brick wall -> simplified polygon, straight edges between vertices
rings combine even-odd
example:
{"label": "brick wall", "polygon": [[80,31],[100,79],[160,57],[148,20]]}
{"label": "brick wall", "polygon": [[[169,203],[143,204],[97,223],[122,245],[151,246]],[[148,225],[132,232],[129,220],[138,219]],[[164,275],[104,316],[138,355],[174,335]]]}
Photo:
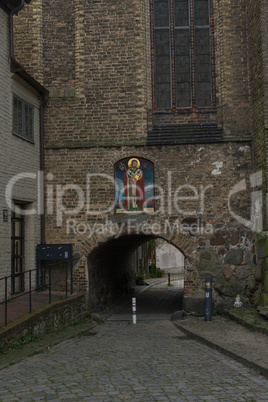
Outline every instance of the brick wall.
{"label": "brick wall", "polygon": [[[268,173],[267,161],[268,159],[268,49],[267,45],[268,41],[268,31],[267,27],[268,9],[267,2],[263,1],[260,2],[261,8],[261,27],[262,49],[261,47],[262,55],[263,77],[263,106],[264,110],[263,114],[264,124],[263,137],[265,138],[266,160],[266,172],[265,179],[266,185],[264,188],[265,193],[267,193]],[[265,230],[268,226],[267,210],[266,215],[265,223],[266,225]]]}
{"label": "brick wall", "polygon": [[[154,124],[205,123],[216,123],[224,128],[225,138],[246,139],[250,138],[252,125],[250,117],[250,80],[248,68],[247,37],[247,2],[241,0],[233,4],[228,1],[213,1],[213,29],[214,33],[216,97],[217,107],[216,113],[194,113],[186,114],[154,113],[152,120],[151,103],[151,37],[149,0],[134,1],[120,0],[114,5],[107,0],[99,1],[78,1],[68,0],[63,8],[60,0],[48,1],[35,0],[27,6],[15,22],[18,31],[31,31],[34,25],[38,32],[33,34],[33,42],[27,35],[25,43],[24,38],[16,36],[17,46],[15,50],[19,60],[34,74],[45,69],[44,83],[51,93],[51,108],[59,110],[54,119],[64,120],[66,107],[76,111],[72,121],[67,123],[71,129],[75,128],[84,144],[98,143],[100,140],[121,145],[127,143],[145,144],[147,128]],[[48,140],[56,141],[60,138],[61,142],[65,140],[60,127],[55,131],[56,122],[50,119],[53,130],[48,126]],[[37,20],[30,14],[41,15]],[[40,40],[40,29],[45,40]],[[33,53],[34,45],[38,51]],[[91,113],[84,113],[89,108]]]}
{"label": "brick wall", "polygon": [[[248,284],[248,275],[254,271],[251,253],[252,242],[250,231],[238,223],[228,209],[228,198],[231,188],[245,178],[249,178],[251,171],[251,147],[247,144],[228,144],[203,145],[191,145],[176,147],[162,147],[160,153],[158,147],[142,147],[137,151],[137,147],[108,148],[104,147],[72,150],[68,149],[46,149],[46,160],[50,175],[48,183],[50,211],[54,203],[54,213],[47,216],[47,243],[61,242],[74,244],[75,253],[81,257],[81,265],[77,264],[75,270],[75,284],[79,290],[87,290],[87,281],[83,280],[87,271],[86,260],[96,247],[102,246],[115,235],[109,232],[108,225],[106,232],[98,232],[98,228],[107,221],[120,225],[125,225],[121,235],[138,234],[144,222],[148,224],[148,236],[153,234],[163,237],[177,247],[186,255],[185,295],[203,295],[204,275],[211,275],[220,294],[233,296]],[[147,158],[155,163],[155,183],[163,189],[163,201],[155,201],[158,212],[155,216],[120,216],[114,215],[113,209],[98,216],[96,212],[106,211],[114,202],[114,184],[112,180],[114,173],[114,163],[122,158],[136,154],[140,157]],[[108,174],[111,178],[95,177],[89,182],[90,198],[77,213],[62,214],[62,220],[55,214],[56,206],[57,186],[64,186],[72,183],[78,186],[86,197],[87,191],[87,174]],[[232,211],[245,219],[250,219],[250,203],[247,190],[232,197],[230,203]],[[174,199],[175,191],[182,185],[189,185],[196,189],[196,199],[180,201],[178,205]],[[77,191],[66,191],[61,204],[69,211],[78,206]],[[197,225],[197,233],[183,232],[182,228],[173,229],[176,222]],[[108,269],[107,276],[113,265],[113,257],[109,256],[109,264],[103,264],[102,270]],[[181,190],[180,196],[193,196],[193,190],[189,191]],[[202,207],[201,192],[205,191],[204,208]],[[209,250],[208,256],[201,255],[204,250]],[[130,241],[134,246],[135,238],[130,237]],[[211,186],[208,190],[202,190],[203,186]],[[229,273],[228,280],[225,279],[226,269]],[[170,181],[170,188],[166,185]],[[122,247],[122,261],[124,252]]]}
{"label": "brick wall", "polygon": [[[253,123],[253,147],[254,165],[255,169],[263,171],[263,202],[265,203],[267,188],[267,127],[268,117],[267,113],[268,97],[267,76],[268,56],[267,42],[268,34],[266,25],[268,9],[266,3],[261,1],[248,1],[248,8],[249,56],[249,60],[251,83],[252,103],[251,114]],[[267,230],[267,212],[265,209],[264,214],[264,226]]]}
{"label": "brick wall", "polygon": [[19,12],[18,16],[14,16],[13,20],[14,30],[14,53],[16,60],[20,62],[29,74],[33,76],[37,81],[43,84],[43,35],[42,31],[43,27],[43,0],[35,0],[28,4],[25,3],[23,9]]}
{"label": "brick wall", "polygon": [[231,133],[238,138],[245,136],[251,136],[252,124],[250,118],[250,97],[249,84],[247,30],[247,1],[241,0],[234,2],[227,0],[221,1],[213,1],[215,24],[214,22],[216,76],[217,100],[218,105],[217,109],[220,117],[220,122],[223,126],[226,134]]}
{"label": "brick wall", "polygon": [[249,57],[251,78],[252,106],[251,113],[254,123],[253,149],[255,165],[257,169],[266,169],[265,137],[264,136],[264,114],[263,81],[263,66],[261,33],[261,9],[259,1],[249,1],[249,6],[248,10],[249,18]]}
{"label": "brick wall", "polygon": [[[166,220],[192,222],[199,219],[212,226],[213,233],[194,235],[190,233],[174,235],[160,234],[186,254],[185,295],[202,296],[205,275],[212,275],[215,281],[215,296],[223,302],[229,298],[229,306],[237,291],[243,291],[250,283],[255,267],[251,255],[252,239],[249,229],[241,225],[230,213],[228,205],[228,195],[231,187],[245,179],[249,189],[249,177],[252,172],[251,149],[252,122],[249,61],[253,62],[253,55],[248,55],[248,1],[213,1],[214,22],[216,99],[217,107],[216,113],[180,115],[176,114],[152,114],[151,49],[151,37],[149,0],[121,0],[114,2],[107,0],[68,0],[63,8],[59,0],[43,1],[42,33],[43,58],[38,69],[44,73],[44,83],[51,92],[45,116],[46,173],[54,175],[47,178],[47,183],[56,198],[56,186],[73,183],[85,190],[87,173],[104,173],[113,177],[114,163],[124,157],[135,156],[147,158],[155,163],[155,184],[164,188],[166,194],[163,209],[158,215],[138,217],[134,219],[162,225]],[[147,130],[154,124],[188,123],[216,123],[223,128],[225,141],[221,143],[198,145],[190,144],[171,147],[146,147]],[[75,269],[76,286],[81,289],[89,289],[93,280],[89,275],[90,256],[95,248],[103,244],[109,239],[109,235],[95,233],[89,238],[85,232],[66,234],[66,218],[61,226],[57,226],[55,213],[46,215],[46,242],[73,242],[78,259]],[[177,186],[187,183],[196,187],[213,185],[206,193],[204,212],[197,201],[185,202],[183,206],[193,212],[185,215],[170,207],[170,196],[174,197]],[[114,199],[114,184],[98,178],[93,186],[90,199],[92,208],[103,211]],[[233,197],[230,205],[234,212],[246,219],[250,220],[250,197],[246,190]],[[116,222],[122,222],[111,211],[100,216],[87,215],[84,209],[75,216],[67,216],[82,224],[104,223],[106,218]],[[69,190],[64,199],[66,209],[77,204],[77,193]],[[33,56],[29,53],[28,65],[34,70]],[[173,180],[171,191],[168,186],[170,176]],[[22,27],[27,20],[21,18],[19,23]],[[24,56],[21,51],[20,56],[23,62]]]}
{"label": "brick wall", "polygon": [[213,20],[215,63],[216,101],[217,109],[215,113],[191,113],[185,114],[155,113],[153,116],[153,124],[217,123],[224,131],[226,137],[233,137],[237,139],[247,138],[251,136],[250,103],[249,79],[247,45],[247,2],[243,0],[232,2],[226,0],[220,1],[212,1],[213,11]]}

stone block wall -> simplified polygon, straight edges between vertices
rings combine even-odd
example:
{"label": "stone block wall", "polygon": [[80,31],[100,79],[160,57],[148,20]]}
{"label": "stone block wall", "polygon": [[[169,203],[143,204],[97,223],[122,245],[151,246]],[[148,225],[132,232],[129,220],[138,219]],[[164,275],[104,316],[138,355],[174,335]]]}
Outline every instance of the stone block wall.
{"label": "stone block wall", "polygon": [[80,294],[66,300],[58,302],[54,302],[51,306],[47,306],[40,308],[38,312],[33,313],[25,319],[25,316],[8,325],[8,327],[3,327],[0,331],[0,341],[2,348],[8,349],[10,345],[13,341],[22,342],[34,335],[42,336],[42,335],[57,331],[63,330],[66,326],[71,325],[75,322],[78,322],[85,317],[86,306],[85,305],[85,295]]}

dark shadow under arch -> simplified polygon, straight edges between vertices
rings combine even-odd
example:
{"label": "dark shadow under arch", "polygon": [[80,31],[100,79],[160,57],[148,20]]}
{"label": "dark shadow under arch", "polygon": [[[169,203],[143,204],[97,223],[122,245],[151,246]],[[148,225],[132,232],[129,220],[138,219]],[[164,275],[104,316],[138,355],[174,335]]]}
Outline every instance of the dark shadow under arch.
{"label": "dark shadow under arch", "polygon": [[[135,254],[135,250],[141,245],[153,239],[160,238],[160,236],[147,235],[141,234],[130,234],[115,238],[110,239],[96,247],[92,251],[88,256],[88,279],[89,283],[88,294],[89,307],[94,307],[95,310],[102,310],[115,301],[120,298],[123,294],[128,293],[135,284],[136,273]],[[161,238],[171,244],[178,249],[178,247],[162,237]],[[179,249],[183,254],[183,251]]]}

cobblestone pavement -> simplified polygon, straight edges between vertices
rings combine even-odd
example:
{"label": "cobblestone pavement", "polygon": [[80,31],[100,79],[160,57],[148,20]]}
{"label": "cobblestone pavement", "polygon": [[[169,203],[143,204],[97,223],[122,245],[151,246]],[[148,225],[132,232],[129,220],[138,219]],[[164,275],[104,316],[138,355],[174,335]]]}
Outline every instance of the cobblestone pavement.
{"label": "cobblestone pavement", "polygon": [[[166,278],[162,278],[154,283],[154,279],[149,279],[148,281],[151,286],[140,287],[140,292],[136,286],[136,294],[135,294],[137,305],[137,315],[140,317],[145,315],[147,319],[149,315],[155,316],[156,315],[165,315],[169,318],[173,312],[182,309],[183,285],[183,279],[176,279],[171,281],[171,286],[168,286],[168,281]],[[122,315],[125,320],[128,315],[131,317],[132,312],[131,309],[133,295],[125,295],[124,300],[120,305],[115,307],[116,313],[112,316],[117,320],[119,315]]]}
{"label": "cobblestone pavement", "polygon": [[[160,315],[152,314],[145,320],[140,320],[137,314],[137,324],[133,326],[130,315],[126,315],[124,320],[109,320],[91,330],[85,331],[83,335],[64,340],[58,344],[0,371],[0,401],[109,401],[260,401],[268,401],[268,380],[254,371],[208,347],[190,339],[176,328],[168,319],[163,319],[162,310]],[[149,300],[149,292],[145,298],[146,291],[142,292],[144,301]],[[153,298],[159,292],[152,291]]]}
{"label": "cobblestone pavement", "polygon": [[41,400],[80,401],[225,401],[267,401],[268,389],[268,380],[242,365],[223,355],[189,339],[183,334],[169,321],[152,320],[147,322],[139,322],[135,325],[128,322],[107,322],[97,327],[91,336],[84,336],[67,340],[37,355],[30,357],[15,365],[1,371],[0,388],[0,401],[37,401]]}

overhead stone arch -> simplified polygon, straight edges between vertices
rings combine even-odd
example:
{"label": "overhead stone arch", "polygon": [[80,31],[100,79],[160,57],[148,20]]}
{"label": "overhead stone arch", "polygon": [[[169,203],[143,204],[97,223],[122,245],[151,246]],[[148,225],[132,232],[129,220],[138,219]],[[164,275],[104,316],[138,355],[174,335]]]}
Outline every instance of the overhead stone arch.
{"label": "overhead stone arch", "polygon": [[[195,244],[194,240],[183,234],[179,233],[175,235],[170,234],[156,235],[152,232],[145,235],[148,239],[153,238],[161,238],[171,244],[179,250],[187,259],[187,257],[194,258],[196,244]],[[116,235],[111,236],[97,233],[96,231],[91,238],[87,238],[81,242],[80,249],[82,255],[86,258],[95,250],[95,248],[99,247],[110,241],[117,240],[120,238],[135,235],[139,235],[133,231],[130,233],[125,231],[118,236]]]}
{"label": "overhead stone arch", "polygon": [[[101,233],[97,230],[92,236],[81,241],[79,249],[83,268],[87,275],[88,307],[99,306],[100,310],[113,302],[135,284],[135,268],[133,262],[134,251],[141,245],[152,239],[160,238],[168,242],[180,251],[185,256],[185,275],[184,280],[187,288],[188,279],[187,260],[191,264],[195,255],[196,245],[194,239],[182,233],[154,233],[154,231],[148,229],[146,233],[140,233],[134,230],[124,230],[118,234]],[[154,219],[154,223],[161,223]]]}

